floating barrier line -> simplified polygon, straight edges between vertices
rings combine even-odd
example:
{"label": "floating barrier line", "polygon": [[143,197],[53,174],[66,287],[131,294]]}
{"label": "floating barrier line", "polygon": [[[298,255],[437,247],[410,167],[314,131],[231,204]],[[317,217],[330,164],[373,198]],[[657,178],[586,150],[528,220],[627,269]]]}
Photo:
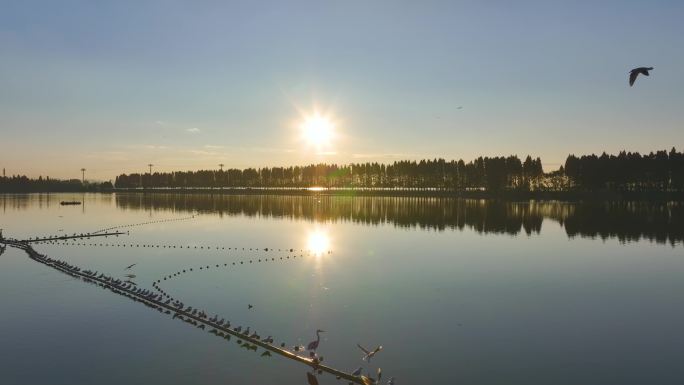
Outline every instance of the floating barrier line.
{"label": "floating barrier line", "polygon": [[112,232],[108,233],[96,234],[92,233],[76,235],[68,236],[57,236],[40,238],[32,239],[21,240],[20,242],[31,243],[53,241],[59,240],[78,239],[96,237],[102,237],[124,235],[129,234],[124,232]]}
{"label": "floating barrier line", "polygon": [[98,230],[92,233],[93,234],[104,232],[116,229],[130,227],[145,225],[150,224],[162,223],[178,221],[185,220],[194,219],[196,215],[193,215],[189,217],[177,218],[163,219],[132,224],[115,226],[103,229]]}
{"label": "floating barrier line", "polygon": [[68,268],[47,257],[36,252],[27,241],[22,241],[0,238],[0,243],[24,250],[32,260],[43,264],[56,270],[89,283],[95,283],[117,294],[123,295],[163,312],[163,308],[167,310],[170,315],[172,311],[176,316],[181,315],[194,321],[199,324],[205,325],[251,343],[271,352],[306,365],[310,367],[315,371],[323,371],[356,384],[365,385],[364,378],[355,376],[323,364],[316,360],[299,356],[287,350],[276,347],[260,340],[240,333],[211,321],[195,315],[160,301],[149,298],[141,294],[123,288],[123,282],[118,284],[114,281],[110,281],[73,268]]}
{"label": "floating barrier line", "polygon": [[[110,243],[101,244],[94,243],[55,242],[51,244],[62,246],[80,246],[103,247],[119,247],[142,248],[154,248],[177,249],[199,250],[206,251],[219,251],[262,252],[275,252],[298,253],[304,253],[311,254],[311,251],[307,251],[303,249],[297,250],[293,248],[282,248],[278,249],[272,248],[240,247],[210,246],[198,246],[154,244]],[[117,235],[129,233],[110,233],[106,234],[89,235],[70,237],[73,238],[88,238],[92,236]],[[69,239],[68,238],[57,238],[47,238],[30,241],[32,242],[42,242]],[[327,251],[329,254],[331,251]]]}

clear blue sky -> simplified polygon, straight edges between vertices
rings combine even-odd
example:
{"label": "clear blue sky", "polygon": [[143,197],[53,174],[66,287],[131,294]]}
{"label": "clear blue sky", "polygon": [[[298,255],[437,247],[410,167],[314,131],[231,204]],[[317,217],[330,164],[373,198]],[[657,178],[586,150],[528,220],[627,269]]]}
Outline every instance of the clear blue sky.
{"label": "clear blue sky", "polygon": [[[556,169],[568,153],[615,152],[623,148],[640,152],[684,146],[684,1],[273,1],[225,2],[213,1],[12,1],[2,0],[0,15],[0,165],[10,173],[78,178],[82,166],[92,178],[109,179],[121,172],[143,171],[150,162],[160,170],[235,167],[302,164],[310,162],[391,161],[401,158],[441,157],[470,159],[479,155],[531,154],[542,157],[546,169]],[[302,143],[296,126],[303,113],[310,113],[316,107],[335,119],[337,138],[324,152]],[[635,66],[655,66],[652,75],[628,87],[627,72]]]}

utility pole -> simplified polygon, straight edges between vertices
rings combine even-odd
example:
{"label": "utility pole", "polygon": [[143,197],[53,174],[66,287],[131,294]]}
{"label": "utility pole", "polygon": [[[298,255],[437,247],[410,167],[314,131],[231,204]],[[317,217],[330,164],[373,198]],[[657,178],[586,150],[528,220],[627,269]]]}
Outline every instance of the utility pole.
{"label": "utility pole", "polygon": [[85,184],[85,179],[84,174],[86,170],[85,168],[81,168],[82,176],[82,184]]}
{"label": "utility pole", "polygon": [[148,164],[150,176],[152,175],[152,167],[155,165],[151,164]]}
{"label": "utility pole", "polygon": [[220,171],[223,171],[224,164],[222,163],[218,165],[220,166]]}

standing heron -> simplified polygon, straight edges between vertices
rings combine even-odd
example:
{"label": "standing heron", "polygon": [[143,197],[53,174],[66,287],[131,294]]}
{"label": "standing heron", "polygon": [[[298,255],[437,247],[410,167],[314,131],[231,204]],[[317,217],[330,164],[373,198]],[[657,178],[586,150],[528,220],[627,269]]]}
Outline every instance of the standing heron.
{"label": "standing heron", "polygon": [[653,70],[655,68],[653,67],[640,67],[630,70],[629,83],[632,87],[634,83],[638,76],[638,75],[649,76],[649,71]]}
{"label": "standing heron", "polygon": [[307,346],[307,350],[311,351],[315,351],[318,347],[320,342],[320,333],[324,332],[326,331],[322,330],[318,329],[316,332],[317,339],[313,341],[310,342]]}

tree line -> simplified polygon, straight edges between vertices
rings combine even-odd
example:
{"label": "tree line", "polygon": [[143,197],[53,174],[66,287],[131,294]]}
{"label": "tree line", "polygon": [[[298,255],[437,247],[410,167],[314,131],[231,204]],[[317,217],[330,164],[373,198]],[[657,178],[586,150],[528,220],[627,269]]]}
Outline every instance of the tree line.
{"label": "tree line", "polygon": [[0,192],[99,191],[115,188],[127,189],[148,188],[305,188],[314,186],[336,188],[370,188],[435,189],[447,191],[469,191],[476,190],[496,192],[503,191],[661,191],[684,192],[684,154],[673,148],[669,151],[658,151],[645,154],[622,151],[618,155],[596,154],[579,156],[569,155],[564,164],[558,170],[544,172],[541,159],[527,155],[523,161],[517,156],[479,157],[467,163],[463,160],[427,159],[416,161],[404,160],[386,164],[374,162],[347,164],[343,165],[322,163],[303,166],[163,172],[122,174],[116,177],[115,182],[94,183],[84,182],[77,179],[61,180],[46,178],[31,179],[23,176],[0,177]]}
{"label": "tree line", "polygon": [[44,178],[41,176],[35,179],[32,179],[25,176],[16,175],[8,177],[0,177],[0,193],[16,193],[39,192],[73,192],[110,190],[114,187],[111,182],[95,183],[83,182],[78,179],[71,179],[67,180],[53,179],[48,177]]}
{"label": "tree line", "polygon": [[560,169],[550,172],[543,172],[541,158],[528,156],[523,161],[515,155],[504,157],[479,157],[467,163],[462,160],[426,159],[418,161],[403,160],[385,164],[375,162],[340,165],[319,163],[303,166],[164,172],[123,174],[116,177],[115,186],[119,188],[250,188],[303,188],[315,186],[341,188],[374,188],[437,189],[457,191],[473,190],[500,191],[504,190],[527,191],[588,191],[607,190],[630,191],[684,191],[684,154],[673,148],[670,152],[658,151],[643,155],[636,152],[621,152],[617,155],[586,155],[579,157],[570,154]]}
{"label": "tree line", "polygon": [[303,188],[315,186],[328,187],[434,188],[455,190],[470,189],[480,189],[499,190],[505,188],[525,188],[544,175],[540,158],[532,159],[529,155],[523,163],[516,155],[508,157],[480,157],[470,162],[440,159],[413,161],[397,161],[391,164],[371,163],[355,163],[343,165],[322,163],[303,166],[188,171],[123,174],[116,177],[115,186],[119,188],[161,187],[165,188],[222,187],[296,187]]}

